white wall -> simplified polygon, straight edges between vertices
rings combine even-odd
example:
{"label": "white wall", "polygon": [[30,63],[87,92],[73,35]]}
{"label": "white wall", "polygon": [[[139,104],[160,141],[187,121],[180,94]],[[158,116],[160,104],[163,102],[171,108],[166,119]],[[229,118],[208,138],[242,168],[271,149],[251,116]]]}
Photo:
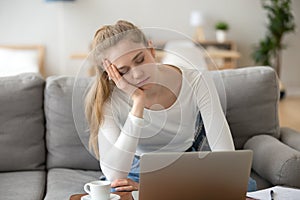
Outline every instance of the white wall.
{"label": "white wall", "polygon": [[[24,1],[16,0],[0,0],[0,44],[44,44],[46,47],[46,75],[60,74],[75,75],[79,69],[82,61],[70,59],[70,54],[87,52],[94,33],[101,25],[113,23],[119,19],[125,19],[133,22],[142,27],[160,27],[173,29],[192,37],[194,30],[189,24],[189,15],[192,10],[197,10],[202,11],[205,17],[205,34],[207,39],[215,39],[214,27],[214,23],[219,20],[224,20],[229,22],[230,28],[228,39],[236,41],[238,48],[242,55],[239,61],[239,66],[248,66],[254,64],[250,56],[254,44],[263,37],[266,29],[264,26],[266,21],[265,13],[261,6],[260,0],[182,0],[175,1],[171,0],[77,0],[74,2],[54,2],[48,3],[43,0],[28,0]],[[300,94],[300,57],[298,52],[300,51],[300,35],[299,31],[300,23],[300,0],[293,0],[293,9],[296,20],[297,28],[296,33],[287,35],[285,39],[288,49],[283,52],[283,62],[282,79],[290,94]]]}

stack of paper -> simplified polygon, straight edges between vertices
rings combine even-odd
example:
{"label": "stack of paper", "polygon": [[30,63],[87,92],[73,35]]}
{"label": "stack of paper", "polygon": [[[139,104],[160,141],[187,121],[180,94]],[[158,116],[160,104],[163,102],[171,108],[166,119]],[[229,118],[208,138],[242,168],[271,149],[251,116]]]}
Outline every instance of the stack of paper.
{"label": "stack of paper", "polygon": [[250,197],[255,199],[264,200],[271,200],[271,189],[273,192],[273,199],[276,200],[299,200],[300,198],[300,189],[291,188],[287,187],[278,186],[274,186],[274,187],[269,188],[252,192],[247,192],[247,197]]}

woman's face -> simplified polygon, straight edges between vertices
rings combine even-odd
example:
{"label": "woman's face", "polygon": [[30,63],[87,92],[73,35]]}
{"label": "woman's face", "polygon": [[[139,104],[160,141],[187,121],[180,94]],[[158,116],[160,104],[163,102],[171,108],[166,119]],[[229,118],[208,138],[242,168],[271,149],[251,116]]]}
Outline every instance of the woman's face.
{"label": "woman's face", "polygon": [[106,57],[112,64],[116,66],[121,76],[127,80],[131,84],[138,87],[144,89],[148,89],[155,80],[157,67],[156,66],[154,56],[154,50],[151,46],[151,42],[149,47],[145,47],[144,43],[135,43],[128,40],[122,40],[116,45],[110,48],[106,52]]}

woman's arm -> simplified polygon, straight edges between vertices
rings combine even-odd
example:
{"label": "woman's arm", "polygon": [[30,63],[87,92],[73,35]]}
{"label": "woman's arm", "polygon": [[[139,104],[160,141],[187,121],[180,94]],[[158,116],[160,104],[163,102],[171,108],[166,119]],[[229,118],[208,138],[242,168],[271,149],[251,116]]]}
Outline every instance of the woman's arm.
{"label": "woman's arm", "polygon": [[233,141],[231,133],[229,127],[222,109],[218,94],[213,80],[208,72],[204,72],[198,76],[195,86],[195,91],[197,100],[197,104],[200,110],[204,124],[205,129],[208,142],[212,151],[231,150],[235,150]]}
{"label": "woman's arm", "polygon": [[143,91],[128,83],[119,73],[115,66],[111,64],[109,60],[104,60],[103,62],[108,74],[112,79],[120,90],[122,90],[128,94],[134,102],[123,127],[118,126],[117,121],[114,117],[112,110],[111,104],[107,103],[105,107],[105,112],[104,119],[103,123],[99,129],[98,138],[100,161],[101,168],[103,172],[106,176],[108,180],[113,181],[117,179],[122,179],[126,178],[130,170],[133,159],[139,139],[140,134],[143,123],[143,115],[145,100],[145,95]]}
{"label": "woman's arm", "polygon": [[139,139],[140,133],[143,123],[143,119],[137,117],[129,113],[127,118],[123,127],[120,128],[111,110],[111,108],[107,108],[105,114],[103,123],[99,130],[98,137],[99,152],[100,158],[100,163],[102,171],[108,180],[112,181],[117,179],[126,178],[130,170],[133,159]]}

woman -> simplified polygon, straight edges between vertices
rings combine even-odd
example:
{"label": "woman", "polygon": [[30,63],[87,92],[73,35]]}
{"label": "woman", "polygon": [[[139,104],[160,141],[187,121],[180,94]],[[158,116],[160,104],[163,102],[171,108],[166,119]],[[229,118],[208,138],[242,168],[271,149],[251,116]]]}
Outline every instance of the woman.
{"label": "woman", "polygon": [[86,98],[86,113],[90,127],[90,145],[99,157],[102,171],[108,180],[112,182],[112,186],[117,191],[131,191],[138,190],[139,172],[138,158],[142,153],[153,152],[181,152],[190,151],[194,140],[195,124],[198,113],[201,113],[211,151],[224,150],[234,150],[234,146],[230,131],[221,107],[216,89],[212,80],[207,73],[181,67],[155,63],[155,51],[151,42],[147,40],[141,30],[131,23],[126,21],[119,21],[114,25],[104,26],[96,32],[93,43],[97,74],[96,79]]}

